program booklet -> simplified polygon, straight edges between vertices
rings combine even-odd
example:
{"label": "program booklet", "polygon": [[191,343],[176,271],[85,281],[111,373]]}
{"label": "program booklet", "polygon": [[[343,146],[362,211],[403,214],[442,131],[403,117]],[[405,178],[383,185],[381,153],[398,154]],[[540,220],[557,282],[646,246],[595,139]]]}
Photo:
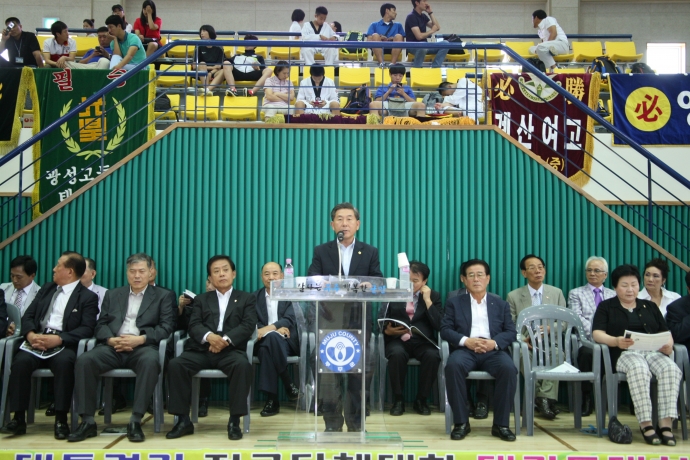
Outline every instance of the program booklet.
{"label": "program booklet", "polygon": [[182,295],[192,300],[194,300],[196,296],[193,292],[186,289],[185,290]]}
{"label": "program booklet", "polygon": [[388,318],[382,318],[378,320],[380,330],[383,331],[386,326],[386,322],[394,323],[395,326],[403,326],[407,329],[410,334],[422,337],[438,349],[441,349],[435,341],[428,337],[419,329],[415,326],[409,326],[402,321],[396,319]]}
{"label": "program booklet", "polygon": [[42,359],[46,359],[54,356],[59,353],[64,349],[64,345],[61,345],[48,350],[43,351],[35,349],[31,346],[29,342],[25,340],[20,346],[19,349],[26,352],[30,353]]}

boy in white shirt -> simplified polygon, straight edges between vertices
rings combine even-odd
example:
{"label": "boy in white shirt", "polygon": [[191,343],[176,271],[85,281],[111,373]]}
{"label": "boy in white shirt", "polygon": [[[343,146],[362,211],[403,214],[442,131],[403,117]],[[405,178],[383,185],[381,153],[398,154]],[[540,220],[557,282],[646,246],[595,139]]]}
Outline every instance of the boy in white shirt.
{"label": "boy in white shirt", "polygon": [[[302,40],[307,41],[337,41],[338,39],[330,25],[326,22],[328,11],[325,7],[320,6],[316,8],[315,16],[315,20],[305,24],[302,29]],[[325,65],[334,65],[336,59],[338,55],[338,48],[307,48],[303,47],[300,52],[302,60],[305,60],[305,65],[310,66],[315,62],[314,57],[317,52],[324,55]]]}
{"label": "boy in white shirt", "polygon": [[318,114],[331,112],[334,115],[340,115],[340,107],[339,100],[334,81],[326,77],[324,67],[320,65],[313,65],[310,69],[311,78],[306,78],[300,83],[300,87],[295,105],[295,111],[296,115],[300,115],[304,113]]}

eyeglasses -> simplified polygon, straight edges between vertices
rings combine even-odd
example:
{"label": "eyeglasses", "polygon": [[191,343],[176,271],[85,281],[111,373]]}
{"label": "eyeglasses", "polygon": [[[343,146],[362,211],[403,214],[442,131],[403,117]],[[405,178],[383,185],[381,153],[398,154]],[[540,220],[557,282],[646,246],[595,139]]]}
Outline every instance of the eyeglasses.
{"label": "eyeglasses", "polygon": [[598,269],[585,269],[586,273],[591,274],[599,275],[607,273],[606,271]]}
{"label": "eyeglasses", "polygon": [[482,272],[478,273],[471,273],[467,275],[467,278],[470,279],[484,279],[486,276],[486,274]]}
{"label": "eyeglasses", "polygon": [[540,271],[545,269],[545,266],[543,265],[531,265],[527,267],[527,271]]}

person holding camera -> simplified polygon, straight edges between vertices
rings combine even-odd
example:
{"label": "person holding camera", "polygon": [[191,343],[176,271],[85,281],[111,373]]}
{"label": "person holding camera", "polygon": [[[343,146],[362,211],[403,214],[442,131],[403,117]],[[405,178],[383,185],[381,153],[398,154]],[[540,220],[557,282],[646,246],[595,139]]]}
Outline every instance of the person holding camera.
{"label": "person holding camera", "polygon": [[97,36],[99,45],[88,51],[79,62],[75,62],[71,61],[67,62],[66,67],[72,69],[108,69],[110,65],[110,59],[113,53],[110,47],[111,38],[108,32],[108,28],[104,26],[97,29]]}
{"label": "person holding camera", "polygon": [[[5,29],[2,30],[2,36],[0,42],[0,54],[7,49],[9,65],[18,67],[31,66],[40,68],[44,67],[43,59],[36,35],[30,32],[24,32],[18,18],[14,17],[8,17],[5,22]],[[4,63],[1,58],[0,63]]]}
{"label": "person holding camera", "polygon": [[382,117],[387,115],[400,116],[417,116],[418,113],[423,114],[425,107],[424,103],[416,101],[414,93],[410,87],[401,83],[405,75],[405,66],[398,64],[390,66],[389,71],[391,81],[388,85],[382,84],[375,93],[374,100],[370,104],[370,113],[380,114]]}
{"label": "person holding camera", "polygon": [[310,77],[302,80],[295,105],[295,114],[300,115],[304,113],[319,114],[330,112],[334,115],[340,115],[340,106],[339,99],[334,81],[325,76],[325,70],[323,66],[319,65],[312,65],[310,68]]}

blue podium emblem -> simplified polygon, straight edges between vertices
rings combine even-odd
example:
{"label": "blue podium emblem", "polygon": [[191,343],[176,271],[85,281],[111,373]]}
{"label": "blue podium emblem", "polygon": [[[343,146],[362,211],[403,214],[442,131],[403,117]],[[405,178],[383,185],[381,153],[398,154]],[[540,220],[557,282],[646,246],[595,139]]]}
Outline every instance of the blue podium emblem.
{"label": "blue podium emblem", "polygon": [[361,346],[357,337],[352,333],[346,330],[336,330],[325,335],[320,343],[319,350],[319,354],[321,361],[330,371],[342,373],[350,372],[355,369],[361,357]]}

